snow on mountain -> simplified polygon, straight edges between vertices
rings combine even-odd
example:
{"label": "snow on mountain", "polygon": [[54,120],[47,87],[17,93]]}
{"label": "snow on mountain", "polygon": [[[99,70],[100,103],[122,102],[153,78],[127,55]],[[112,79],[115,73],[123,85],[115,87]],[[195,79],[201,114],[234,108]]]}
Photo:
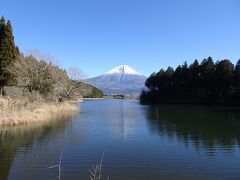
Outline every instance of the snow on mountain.
{"label": "snow on mountain", "polygon": [[106,75],[111,74],[129,74],[138,75],[142,75],[136,71],[128,66],[129,65],[122,65],[118,66],[103,74],[108,74]]}
{"label": "snow on mountain", "polygon": [[104,94],[116,94],[133,95],[140,94],[141,90],[146,86],[144,86],[146,78],[146,77],[133,69],[127,65],[121,65],[114,68],[99,76],[93,78],[87,79],[87,82],[92,85],[98,88],[104,92]]}

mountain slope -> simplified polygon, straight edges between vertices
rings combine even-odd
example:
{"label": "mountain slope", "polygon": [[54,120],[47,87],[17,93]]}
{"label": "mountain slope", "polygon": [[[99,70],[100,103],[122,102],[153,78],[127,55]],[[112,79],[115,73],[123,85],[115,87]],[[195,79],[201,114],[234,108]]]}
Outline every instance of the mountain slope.
{"label": "mountain slope", "polygon": [[103,92],[97,88],[93,86],[86,83],[81,83],[80,91],[81,95],[85,98],[102,98],[103,96]]}
{"label": "mountain slope", "polygon": [[145,76],[139,73],[133,69],[126,65],[121,65],[117,67],[116,67],[102,75],[93,78],[87,79],[87,82],[92,85],[98,88],[104,92],[104,94],[118,94],[131,95],[135,95],[140,94],[141,91],[144,87],[144,85],[146,78]]}

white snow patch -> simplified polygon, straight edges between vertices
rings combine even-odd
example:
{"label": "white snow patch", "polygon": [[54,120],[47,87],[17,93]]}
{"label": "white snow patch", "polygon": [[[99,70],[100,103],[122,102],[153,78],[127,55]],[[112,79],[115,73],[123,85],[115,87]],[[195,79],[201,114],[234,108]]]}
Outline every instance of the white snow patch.
{"label": "white snow patch", "polygon": [[124,74],[139,75],[143,75],[133,69],[127,65],[121,65],[119,66],[118,66],[103,74]]}

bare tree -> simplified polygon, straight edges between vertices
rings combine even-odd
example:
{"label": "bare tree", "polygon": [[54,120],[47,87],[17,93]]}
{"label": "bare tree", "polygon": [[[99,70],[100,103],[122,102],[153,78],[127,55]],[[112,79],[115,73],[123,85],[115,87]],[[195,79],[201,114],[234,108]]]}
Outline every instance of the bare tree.
{"label": "bare tree", "polygon": [[68,74],[68,78],[64,80],[63,79],[59,81],[58,85],[58,91],[60,96],[59,101],[70,100],[75,100],[81,97],[81,90],[80,92],[82,85],[82,80],[85,76],[81,70],[80,70],[76,67],[70,67],[67,73]]}
{"label": "bare tree", "polygon": [[48,63],[59,64],[59,61],[53,56],[49,53],[41,51],[41,50],[36,48],[34,49],[29,49],[24,52],[25,55],[28,56],[32,56],[38,60],[43,60],[47,62]]}
{"label": "bare tree", "polygon": [[14,63],[14,65],[9,68],[9,71],[15,76],[18,86],[26,88],[30,92],[38,92],[48,98],[48,100],[55,100],[61,102],[67,100],[76,100],[81,97],[81,90],[82,84],[81,80],[85,77],[83,73],[76,67],[72,67],[67,71],[60,68],[52,63],[48,63],[44,60],[38,60],[32,56],[24,57],[20,55],[19,60]]}
{"label": "bare tree", "polygon": [[13,66],[9,67],[9,71],[14,75],[17,81],[18,85],[18,86],[27,88],[30,92],[34,91],[38,91],[41,93],[48,93],[53,87],[54,83],[55,83],[53,78],[52,78],[54,66],[50,64],[43,60],[38,61],[32,56],[30,56],[25,58],[23,57],[19,57],[18,61],[15,62]]}

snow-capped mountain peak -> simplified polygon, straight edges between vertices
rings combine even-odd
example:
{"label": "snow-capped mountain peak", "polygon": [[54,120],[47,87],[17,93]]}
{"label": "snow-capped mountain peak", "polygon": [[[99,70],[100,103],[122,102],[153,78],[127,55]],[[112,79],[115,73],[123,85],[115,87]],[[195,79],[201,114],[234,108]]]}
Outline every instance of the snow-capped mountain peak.
{"label": "snow-capped mountain peak", "polygon": [[105,73],[96,77],[91,78],[87,80],[89,84],[90,84],[98,88],[103,91],[105,95],[108,94],[122,94],[135,95],[139,95],[142,89],[144,88],[144,84],[146,80],[146,77],[128,66],[129,65],[121,65],[117,67],[116,67]]}
{"label": "snow-capped mountain peak", "polygon": [[119,66],[118,66],[112,69],[105,73],[104,73],[105,75],[116,74],[123,74],[138,75],[143,75],[133,69],[127,65],[121,65]]}

